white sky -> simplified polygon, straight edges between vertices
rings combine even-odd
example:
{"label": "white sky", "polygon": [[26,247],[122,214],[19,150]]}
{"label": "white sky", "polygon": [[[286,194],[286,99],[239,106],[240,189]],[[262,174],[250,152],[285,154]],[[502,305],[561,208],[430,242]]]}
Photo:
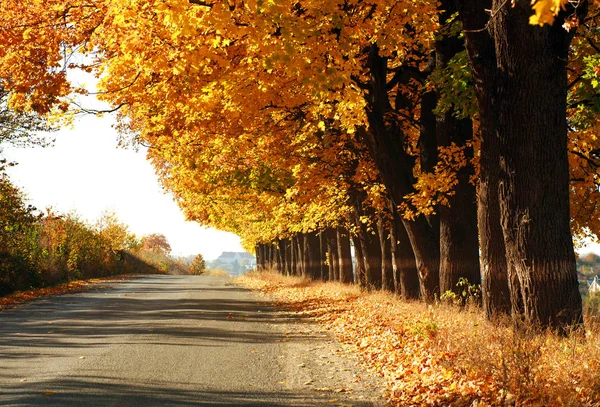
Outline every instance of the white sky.
{"label": "white sky", "polygon": [[27,194],[31,203],[40,210],[50,206],[62,213],[74,211],[84,219],[93,222],[106,210],[115,211],[121,221],[128,225],[131,231],[139,236],[154,233],[164,233],[172,247],[174,255],[187,255],[200,253],[208,260],[217,258],[222,251],[242,251],[239,238],[233,234],[202,227],[193,222],[187,222],[170,195],[164,193],[158,182],[152,166],[145,159],[145,151],[117,148],[117,132],[111,127],[112,119],[109,115],[102,118],[90,116],[78,119],[72,129],[65,129],[51,135],[56,141],[54,147],[40,148],[5,148],[2,155],[10,161],[15,161],[20,164],[8,170],[12,181]]}

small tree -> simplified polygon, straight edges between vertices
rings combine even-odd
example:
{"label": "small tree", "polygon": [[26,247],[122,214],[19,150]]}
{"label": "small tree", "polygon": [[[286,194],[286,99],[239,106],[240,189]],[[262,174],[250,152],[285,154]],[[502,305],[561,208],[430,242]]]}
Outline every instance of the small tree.
{"label": "small tree", "polygon": [[206,264],[202,254],[197,254],[190,266],[190,273],[194,275],[201,275],[205,273],[206,269]]}
{"label": "small tree", "polygon": [[142,251],[146,251],[165,255],[171,252],[171,247],[166,238],[163,234],[151,234],[142,238]]}

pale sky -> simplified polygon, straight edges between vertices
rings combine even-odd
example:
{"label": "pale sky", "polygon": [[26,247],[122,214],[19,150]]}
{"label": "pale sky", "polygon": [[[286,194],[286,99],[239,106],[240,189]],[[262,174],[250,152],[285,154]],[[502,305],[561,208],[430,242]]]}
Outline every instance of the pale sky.
{"label": "pale sky", "polygon": [[111,126],[113,119],[109,115],[102,118],[87,116],[77,120],[72,129],[64,129],[51,135],[56,141],[54,147],[40,148],[5,148],[2,155],[10,161],[15,161],[20,164],[8,170],[12,181],[27,194],[31,203],[40,210],[50,206],[62,213],[74,211],[84,219],[93,222],[106,210],[116,212],[121,221],[129,226],[131,232],[141,236],[152,233],[163,233],[172,246],[174,255],[188,255],[200,253],[208,260],[217,258],[222,251],[242,251],[239,238],[233,234],[201,227],[196,222],[187,222],[170,195],[163,192],[151,165],[145,158],[145,150],[136,151],[117,147],[117,133]]}

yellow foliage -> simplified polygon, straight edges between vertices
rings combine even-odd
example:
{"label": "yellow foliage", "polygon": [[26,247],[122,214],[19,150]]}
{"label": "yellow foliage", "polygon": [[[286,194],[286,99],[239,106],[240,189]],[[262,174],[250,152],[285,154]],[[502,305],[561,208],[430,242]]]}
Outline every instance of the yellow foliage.
{"label": "yellow foliage", "polygon": [[[119,129],[151,147],[148,154],[164,186],[172,192],[189,219],[241,234],[247,245],[318,228],[340,224],[350,217],[353,194],[365,193],[369,205],[376,209],[386,208],[385,192],[375,167],[357,134],[368,127],[365,91],[359,84],[368,82],[366,49],[376,44],[380,54],[394,67],[408,65],[423,69],[438,27],[438,3],[430,0],[318,1],[312,0],[293,4],[273,1],[215,2],[205,7],[186,0],[101,0],[91,3],[80,0],[27,0],[20,2],[9,0],[0,2],[0,86],[10,93],[12,108],[64,115],[75,94],[86,92],[68,81],[67,69],[81,69],[98,77],[100,98],[118,109]],[[457,180],[453,172],[467,164],[459,148],[441,149],[441,160],[434,174],[417,174],[416,192],[408,197],[412,210],[428,213],[436,204],[444,204]],[[533,5],[532,24],[549,24],[564,4],[564,0],[540,0]],[[417,108],[398,121],[405,129],[408,153],[417,156],[418,129],[408,123],[421,115]],[[420,92],[420,85],[412,82],[403,89],[391,89],[390,94]]]}
{"label": "yellow foliage", "polygon": [[533,25],[537,25],[542,26],[546,24],[553,25],[555,17],[560,11],[564,9],[567,4],[569,0],[537,0],[533,5],[534,14],[530,18],[529,22]]}

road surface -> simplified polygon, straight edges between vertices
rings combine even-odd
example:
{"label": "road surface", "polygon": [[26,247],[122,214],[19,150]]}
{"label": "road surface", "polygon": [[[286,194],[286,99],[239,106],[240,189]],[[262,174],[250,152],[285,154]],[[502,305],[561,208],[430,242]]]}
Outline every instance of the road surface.
{"label": "road surface", "polygon": [[275,308],[265,299],[252,292],[233,285],[227,277],[148,276],[95,288],[88,292],[43,298],[0,313],[0,406],[318,406],[381,406],[382,382],[359,370],[351,359],[339,355],[338,346],[329,336],[307,321],[298,320]]}

